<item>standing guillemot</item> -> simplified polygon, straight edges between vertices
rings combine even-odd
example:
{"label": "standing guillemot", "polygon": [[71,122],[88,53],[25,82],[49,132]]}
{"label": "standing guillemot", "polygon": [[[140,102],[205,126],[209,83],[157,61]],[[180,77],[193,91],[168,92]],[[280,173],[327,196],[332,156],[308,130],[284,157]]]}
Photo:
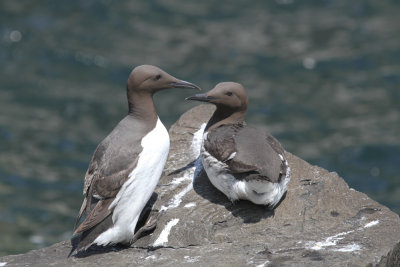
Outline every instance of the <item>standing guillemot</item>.
{"label": "standing guillemot", "polygon": [[268,133],[246,125],[244,121],[247,113],[248,103],[248,97],[244,88],[241,84],[230,82],[218,83],[211,91],[204,94],[198,94],[185,99],[211,103],[216,105],[216,110],[206,125],[201,150],[201,159],[205,170],[212,184],[223,193],[232,201],[240,199],[248,200],[256,204],[267,205],[272,208],[279,202],[286,191],[290,176],[290,171],[283,147],[273,136]]}
{"label": "standing guillemot", "polygon": [[135,68],[131,73],[127,82],[127,95],[129,107],[129,113],[98,146],[93,155],[86,174],[83,192],[85,197],[78,216],[75,227],[85,213],[86,218],[73,234],[82,233],[79,242],[70,254],[76,249],[76,252],[87,250],[92,244],[103,246],[120,243],[129,245],[133,239],[136,225],[140,214],[156,187],[166,161],[169,150],[169,136],[167,131],[157,115],[153,100],[153,94],[166,88],[178,88],[201,89],[192,83],[179,80],[160,69],[150,65],[143,65]]}

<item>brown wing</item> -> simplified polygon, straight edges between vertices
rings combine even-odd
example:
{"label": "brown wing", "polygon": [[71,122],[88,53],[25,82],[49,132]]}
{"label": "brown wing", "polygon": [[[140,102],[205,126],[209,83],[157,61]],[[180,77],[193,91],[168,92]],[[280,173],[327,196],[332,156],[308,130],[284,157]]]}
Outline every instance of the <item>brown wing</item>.
{"label": "brown wing", "polygon": [[[83,192],[85,197],[76,220],[75,227],[84,214],[89,215],[99,200],[115,197],[121,187],[126,181],[130,173],[136,166],[139,155],[142,150],[140,143],[141,138],[145,135],[145,129],[139,124],[127,125],[128,120],[124,118],[117,126],[97,147],[93,155],[88,169],[86,173]],[[127,133],[121,135],[121,131],[126,130],[128,127],[133,128]]]}
{"label": "brown wing", "polygon": [[223,125],[212,130],[208,132],[206,140],[204,140],[204,146],[205,150],[218,160],[222,162],[226,162],[232,154],[232,153],[236,152],[235,141],[233,138],[238,131],[238,129],[242,127],[242,125],[238,124],[235,125]]}
{"label": "brown wing", "polygon": [[[128,166],[127,168],[116,173],[112,174],[108,176],[95,176],[91,179],[91,183],[88,188],[88,191],[83,202],[79,213],[75,223],[75,227],[82,217],[86,210],[86,216],[85,220],[79,228],[74,232],[76,233],[83,231],[81,227],[85,229],[89,226],[91,227],[100,222],[104,219],[111,213],[113,209],[108,209],[109,205],[115,198],[119,190],[129,177],[129,175],[136,166],[138,161],[138,156],[137,154],[135,161]],[[108,203],[106,210],[105,208],[105,203]]]}
{"label": "brown wing", "polygon": [[[236,174],[238,179],[264,179],[273,182],[278,182],[281,176],[282,170],[285,166],[279,154],[284,156],[282,147],[278,141],[269,134],[255,128],[239,124],[237,125],[224,125],[210,131],[207,136],[208,145],[205,141],[205,149],[212,155],[221,161],[225,162],[228,166],[231,173]],[[235,152],[237,154],[231,154]],[[217,147],[218,149],[212,148]]]}
{"label": "brown wing", "polygon": [[74,235],[81,232],[86,231],[90,229],[105,219],[106,217],[112,213],[112,209],[109,209],[109,207],[112,202],[115,198],[107,198],[109,199],[99,200],[97,203],[90,213],[85,219],[83,223],[75,230]]}
{"label": "brown wing", "polygon": [[269,144],[277,153],[282,155],[283,157],[284,155],[284,150],[282,146],[278,140],[273,137],[273,136],[268,133],[265,133],[266,137],[266,139]]}

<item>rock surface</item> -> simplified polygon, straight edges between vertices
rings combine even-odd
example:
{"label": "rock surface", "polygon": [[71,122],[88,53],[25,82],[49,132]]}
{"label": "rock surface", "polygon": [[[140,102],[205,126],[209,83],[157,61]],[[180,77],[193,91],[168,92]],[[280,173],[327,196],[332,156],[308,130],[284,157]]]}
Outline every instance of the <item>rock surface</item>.
{"label": "rock surface", "polygon": [[83,257],[67,257],[71,248],[70,241],[64,241],[49,247],[33,251],[20,255],[11,255],[0,258],[0,266],[89,266],[153,265],[174,266],[191,265],[214,266],[360,266],[400,266],[400,220],[398,215],[363,194],[352,189],[337,174],[309,164],[288,152],[288,159],[291,170],[291,179],[287,195],[276,209],[272,211],[245,201],[232,203],[211,185],[198,160],[202,129],[213,111],[212,105],[201,105],[185,113],[170,129],[171,149],[164,173],[156,190],[157,197],[152,209],[161,211],[157,227],[154,232],[137,240],[130,248],[111,248],[92,251]]}

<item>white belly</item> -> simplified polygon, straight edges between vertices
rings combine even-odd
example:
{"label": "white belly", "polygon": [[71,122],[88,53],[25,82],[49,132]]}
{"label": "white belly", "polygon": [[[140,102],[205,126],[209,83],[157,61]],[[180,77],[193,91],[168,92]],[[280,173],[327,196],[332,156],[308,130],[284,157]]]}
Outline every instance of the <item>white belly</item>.
{"label": "white belly", "polygon": [[[205,150],[202,144],[201,155],[202,163],[209,179],[214,186],[228,197],[232,202],[241,199],[248,200],[256,204],[274,206],[278,203],[287,190],[287,186],[290,179],[290,168],[288,167],[286,176],[282,178],[279,183],[273,183],[266,181],[248,181],[236,179],[229,171],[228,165],[219,161]],[[284,164],[287,164],[286,160]]]}
{"label": "white belly", "polygon": [[156,127],[143,138],[141,144],[143,149],[139,156],[139,159],[136,168],[130,173],[129,178],[123,185],[117,195],[110,208],[115,207],[112,217],[114,226],[97,237],[93,244],[103,245],[128,242],[132,239],[139,216],[144,207],[154,191],[161,175],[169,152],[169,136],[167,131],[162,122],[158,119]]}
{"label": "white belly", "polygon": [[212,184],[219,190],[223,193],[232,201],[238,200],[239,196],[235,189],[237,181],[232,175],[227,172],[228,168],[227,164],[219,161],[205,150],[202,144],[201,153],[201,158],[203,167],[206,172],[209,179]]}

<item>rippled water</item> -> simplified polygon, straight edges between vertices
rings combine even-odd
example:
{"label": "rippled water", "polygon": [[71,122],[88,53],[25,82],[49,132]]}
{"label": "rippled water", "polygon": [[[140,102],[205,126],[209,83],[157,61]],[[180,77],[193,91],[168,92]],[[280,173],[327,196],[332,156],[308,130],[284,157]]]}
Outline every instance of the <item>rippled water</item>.
{"label": "rippled water", "polygon": [[[125,82],[133,66],[145,63],[158,65],[175,76],[195,83],[208,90],[218,82],[231,80],[243,83],[249,92],[251,104],[248,121],[273,133],[289,151],[312,163],[337,172],[352,186],[400,214],[400,90],[400,64],[399,1],[291,0],[261,1],[153,1],[25,1],[3,0],[0,4],[0,214],[0,255],[20,253],[69,238],[82,198],[81,193],[84,174],[96,146],[126,113]],[[157,94],[156,100],[161,118],[168,127],[184,112],[196,104],[182,101],[193,92],[175,90]]]}

